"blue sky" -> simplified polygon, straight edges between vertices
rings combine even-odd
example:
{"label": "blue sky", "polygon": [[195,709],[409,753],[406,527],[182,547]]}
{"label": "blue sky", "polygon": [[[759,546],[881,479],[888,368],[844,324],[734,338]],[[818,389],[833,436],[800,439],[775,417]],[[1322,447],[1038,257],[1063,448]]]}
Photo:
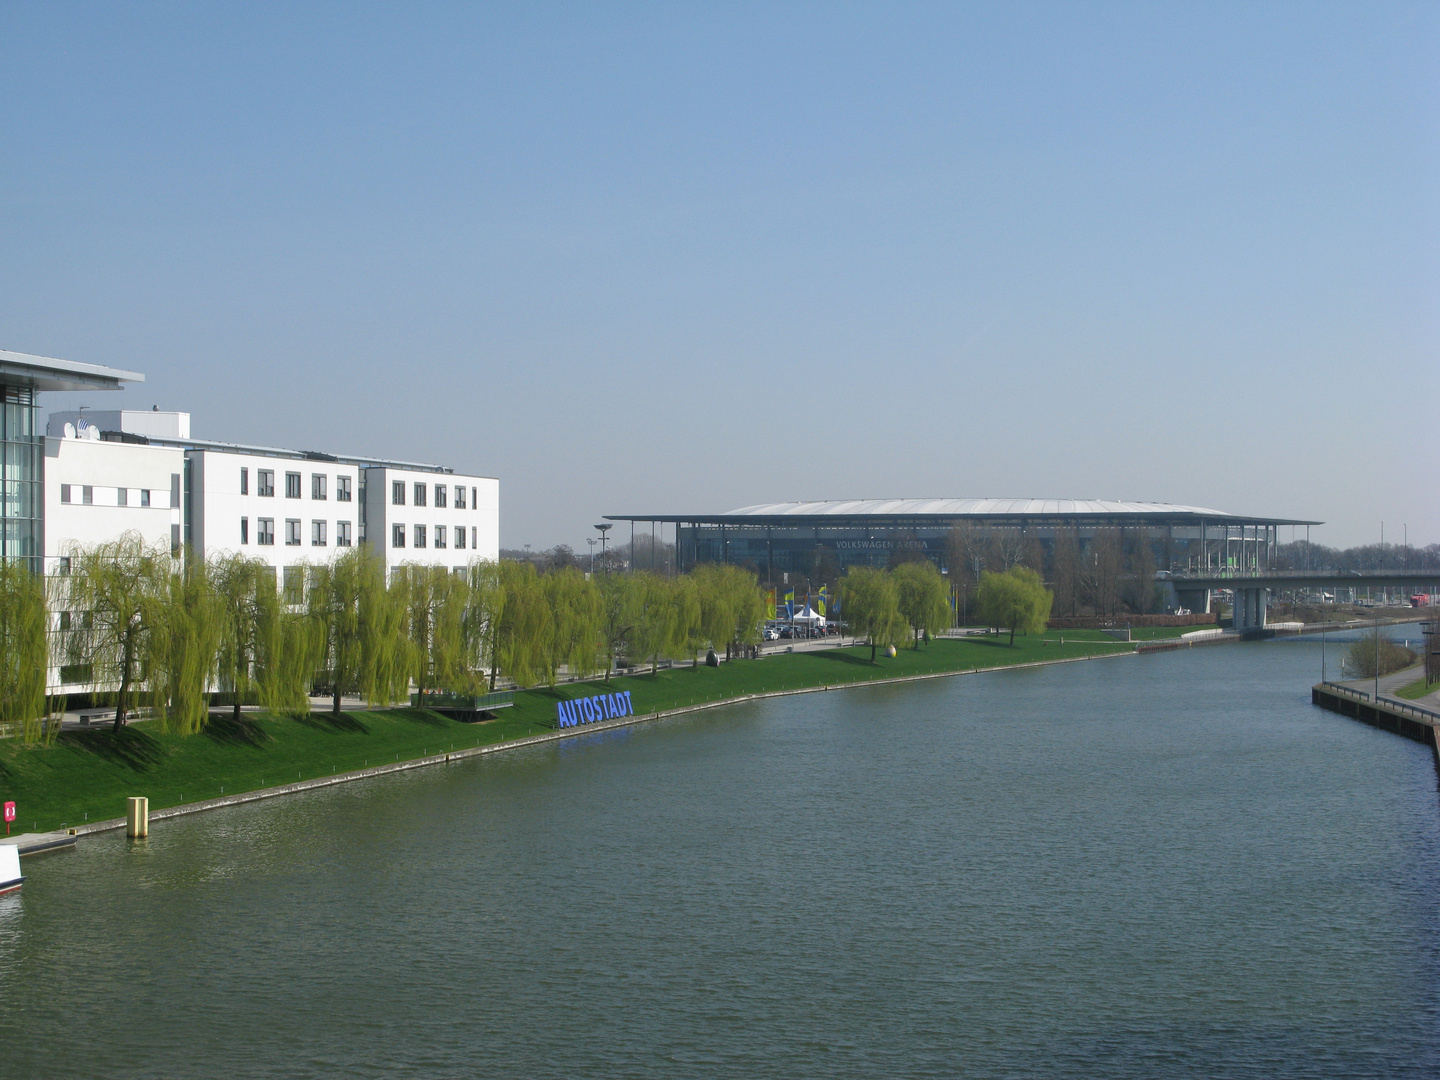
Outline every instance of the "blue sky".
{"label": "blue sky", "polygon": [[1440,457],[1433,449],[1440,396],[1440,8],[1433,4],[98,5],[34,4],[0,6],[0,347],[138,369],[148,378],[124,403],[191,410],[196,436],[436,461],[502,478],[502,544],[578,544],[601,513],[713,511],[769,500],[858,497],[1061,497],[1146,499],[1329,521],[1313,538],[1337,545],[1400,537],[1440,542]]}

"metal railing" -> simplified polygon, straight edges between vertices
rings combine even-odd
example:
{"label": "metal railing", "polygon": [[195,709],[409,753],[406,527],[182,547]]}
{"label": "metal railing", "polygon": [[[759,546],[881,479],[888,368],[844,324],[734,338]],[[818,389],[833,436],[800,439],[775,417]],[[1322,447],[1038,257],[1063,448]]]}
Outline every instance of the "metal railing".
{"label": "metal railing", "polygon": [[1318,684],[1328,690],[1355,701],[1384,706],[1423,722],[1440,725],[1440,712],[1409,704],[1392,698],[1377,696],[1326,680]]}
{"label": "metal railing", "polygon": [[514,690],[504,690],[478,695],[457,694],[446,691],[435,691],[411,695],[411,707],[418,707],[472,711],[485,711],[514,706]]}

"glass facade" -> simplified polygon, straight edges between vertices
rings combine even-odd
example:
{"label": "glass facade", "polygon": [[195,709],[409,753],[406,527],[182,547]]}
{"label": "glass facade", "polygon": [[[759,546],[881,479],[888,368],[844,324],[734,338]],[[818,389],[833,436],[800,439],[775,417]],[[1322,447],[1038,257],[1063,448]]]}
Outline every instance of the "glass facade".
{"label": "glass facade", "polygon": [[0,559],[26,559],[37,574],[41,569],[40,563],[43,550],[43,438],[37,431],[38,412],[33,389],[24,386],[0,385],[0,475]]}

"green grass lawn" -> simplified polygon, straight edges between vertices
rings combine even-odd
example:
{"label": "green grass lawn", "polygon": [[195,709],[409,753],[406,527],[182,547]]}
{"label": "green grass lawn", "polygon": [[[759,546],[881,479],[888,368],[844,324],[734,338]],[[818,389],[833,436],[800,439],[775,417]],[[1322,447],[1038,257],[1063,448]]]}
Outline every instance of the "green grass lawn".
{"label": "green grass lawn", "polygon": [[[491,721],[469,725],[423,709],[362,710],[335,717],[327,712],[301,717],[246,714],[239,723],[217,712],[203,733],[185,738],[153,732],[149,723],[137,723],[119,731],[65,732],[52,747],[25,747],[16,740],[0,741],[0,800],[17,802],[17,831],[50,830],[123,815],[126,796],[146,795],[155,809],[454,750],[507,741],[554,728],[557,701],[598,693],[597,683],[578,683],[516,693],[516,704]],[[870,664],[868,647],[785,654],[723,664],[718,668],[678,668],[611,680],[611,688],[629,690],[637,715],[761,692],[1119,652],[1130,649],[1126,644],[1073,638],[1067,631],[1063,648],[1038,637],[1020,638],[1010,647],[1005,636],[935,642]]]}
{"label": "green grass lawn", "polygon": [[1408,700],[1416,700],[1427,695],[1440,687],[1440,682],[1427,682],[1424,676],[1401,687],[1394,692],[1395,696]]}

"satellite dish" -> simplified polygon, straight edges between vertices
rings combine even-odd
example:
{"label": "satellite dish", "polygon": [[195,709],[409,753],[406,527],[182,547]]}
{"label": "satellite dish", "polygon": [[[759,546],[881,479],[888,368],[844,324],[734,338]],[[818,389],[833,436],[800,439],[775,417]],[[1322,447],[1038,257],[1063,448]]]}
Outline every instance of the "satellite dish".
{"label": "satellite dish", "polygon": [[85,429],[85,437],[91,441],[101,441],[101,433],[98,427],[91,425]]}
{"label": "satellite dish", "polygon": [[72,439],[76,438],[76,430],[74,425],[69,422],[65,422],[63,428],[63,438]]}

